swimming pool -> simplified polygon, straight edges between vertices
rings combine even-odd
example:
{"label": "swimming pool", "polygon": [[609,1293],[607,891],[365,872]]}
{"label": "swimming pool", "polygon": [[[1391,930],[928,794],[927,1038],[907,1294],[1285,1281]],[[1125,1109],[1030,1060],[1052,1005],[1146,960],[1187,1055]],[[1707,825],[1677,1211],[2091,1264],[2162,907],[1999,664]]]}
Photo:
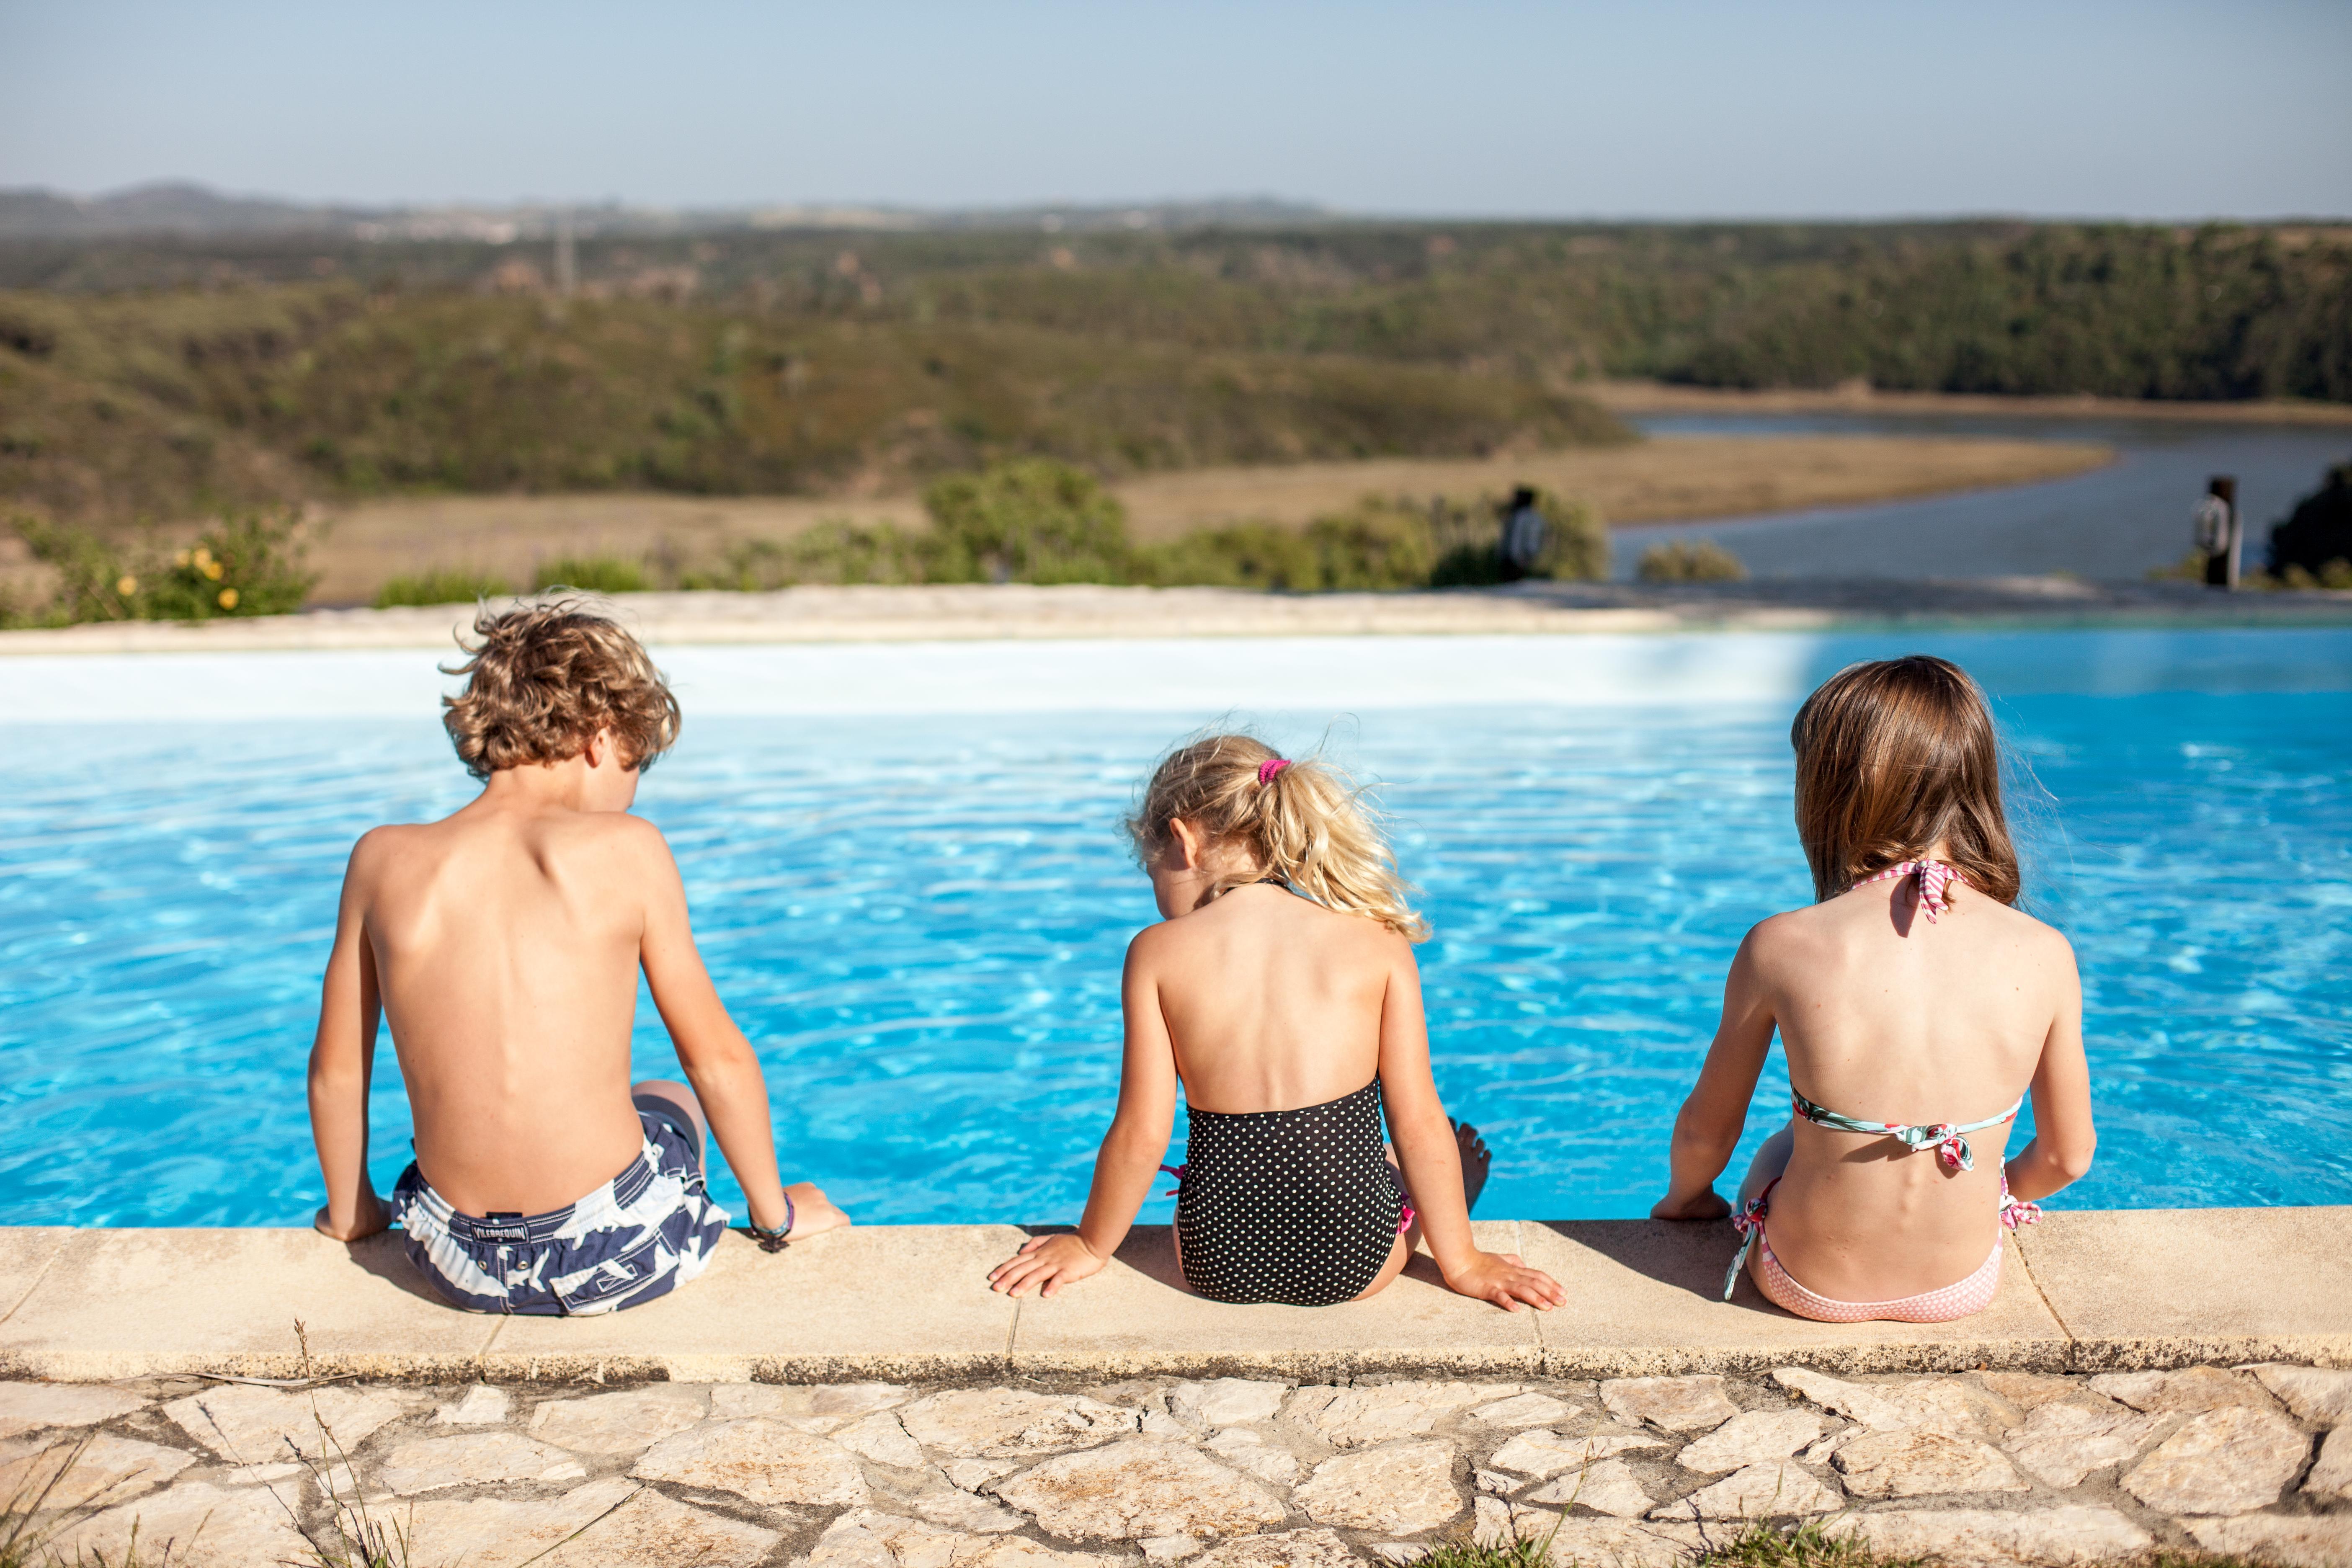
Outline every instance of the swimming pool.
{"label": "swimming pool", "polygon": [[[870,1222],[1074,1219],[1116,1087],[1119,955],[1152,906],[1115,829],[1137,777],[1169,740],[1237,706],[1293,750],[1318,737],[1384,789],[1405,870],[1424,889],[1438,936],[1421,952],[1441,1089],[1498,1151],[1484,1215],[1528,1217],[1634,1215],[1658,1194],[1670,1120],[1710,1035],[1724,965],[1747,926],[1810,892],[1789,821],[1788,715],[1811,682],[1853,658],[1921,648],[1958,657],[1988,681],[2021,765],[2030,905],[2067,931],[2081,955],[2102,1142],[2098,1168],[2062,1206],[2352,1202],[2352,631],[2273,630],[1307,640],[665,650],[689,721],[679,750],[648,775],[639,807],[671,837],[717,983],[768,1064],[785,1160]],[[17,719],[0,726],[0,1222],[130,1225],[304,1224],[318,1198],[301,1079],[342,856],[364,826],[446,812],[470,792],[432,717],[433,654],[12,659]],[[389,1050],[379,1059],[373,1172],[386,1187],[405,1159],[406,1113]],[[640,1070],[673,1071],[657,1020],[640,1005]],[[1749,1142],[1785,1114],[1776,1055]]]}

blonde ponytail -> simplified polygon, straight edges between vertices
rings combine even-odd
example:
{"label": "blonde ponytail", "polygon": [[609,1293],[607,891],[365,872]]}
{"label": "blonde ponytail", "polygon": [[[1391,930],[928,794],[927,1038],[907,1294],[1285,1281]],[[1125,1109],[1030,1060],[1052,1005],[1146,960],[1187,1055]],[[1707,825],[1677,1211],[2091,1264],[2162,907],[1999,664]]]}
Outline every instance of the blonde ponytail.
{"label": "blonde ponytail", "polygon": [[1212,883],[1211,897],[1263,876],[1332,910],[1367,916],[1416,942],[1429,936],[1428,923],[1409,904],[1410,890],[1359,789],[1339,769],[1318,758],[1286,760],[1254,737],[1218,733],[1180,746],[1160,763],[1127,826],[1140,857],[1153,861],[1170,849],[1171,819],[1182,818],[1213,843],[1242,847],[1258,868],[1255,874],[1238,866]]}

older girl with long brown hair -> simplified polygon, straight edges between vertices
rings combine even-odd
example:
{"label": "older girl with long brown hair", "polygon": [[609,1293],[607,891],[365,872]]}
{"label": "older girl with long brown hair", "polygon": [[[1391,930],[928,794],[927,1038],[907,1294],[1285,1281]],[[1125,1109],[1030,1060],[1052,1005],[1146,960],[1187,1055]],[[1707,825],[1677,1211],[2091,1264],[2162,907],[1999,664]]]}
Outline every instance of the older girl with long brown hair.
{"label": "older girl with long brown hair", "polygon": [[[1345,776],[1319,760],[1289,761],[1250,736],[1219,733],[1178,748],[1159,765],[1128,826],[1163,918],[1130,943],[1123,984],[1125,1045],[1118,1109],[1097,1161],[1091,1194],[1076,1233],[1034,1238],[990,1276],[998,1291],[1054,1293],[1102,1269],[1129,1231],[1167,1152],[1180,1084],[1191,1123],[1175,1215],[1180,1268],[1193,1291],[1223,1301],[1326,1305],[1374,1295],[1398,1276],[1416,1238],[1424,1238],[1448,1288],[1512,1310],[1562,1304],[1559,1286],[1514,1256],[1481,1252],[1473,1242],[1465,1175],[1483,1180],[1486,1152],[1471,1130],[1449,1123],[1434,1086],[1412,942],[1427,935],[1381,837]],[[1395,1163],[1384,1151],[1382,1120],[1394,1139]]]}
{"label": "older girl with long brown hair", "polygon": [[[2021,874],[2002,806],[1996,732],[1980,691],[1961,669],[1942,658],[1916,656],[1850,667],[1816,690],[1794,721],[1797,827],[1814,877],[1817,903],[1758,924],[1741,944],[1727,978],[1721,1022],[1699,1079],[1675,1124],[1671,1192],[1652,1211],[1660,1219],[1705,1220],[1732,1212],[1712,1186],[1736,1149],[1757,1079],[1777,1029],[1788,1059],[1793,1115],[1756,1155],[1733,1216],[1743,1238],[1724,1293],[1728,1300],[1743,1263],[1768,1300],[1819,1321],[1948,1321],[1990,1306],[2000,1282],[2003,1229],[2039,1217],[2036,1203],[2087,1173],[2095,1143],[2081,1026],[2081,989],[2071,947],[2059,932],[2016,909]],[[2011,1127],[2030,1089],[2037,1135],[2012,1159],[2004,1159]]]}

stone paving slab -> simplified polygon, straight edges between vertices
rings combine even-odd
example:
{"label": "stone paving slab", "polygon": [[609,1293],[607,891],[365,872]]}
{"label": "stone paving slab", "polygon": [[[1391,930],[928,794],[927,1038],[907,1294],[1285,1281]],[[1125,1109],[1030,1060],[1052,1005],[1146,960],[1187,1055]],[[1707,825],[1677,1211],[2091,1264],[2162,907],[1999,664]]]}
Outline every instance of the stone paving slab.
{"label": "stone paving slab", "polygon": [[[1425,1256],[1414,1258],[1402,1277],[1372,1300],[1324,1308],[1223,1304],[1206,1300],[1181,1290],[1171,1226],[1138,1226],[1107,1270],[1050,1301],[1034,1298],[1023,1301],[1012,1363],[1018,1373],[1118,1376],[1163,1372],[1209,1376],[1275,1373],[1301,1376],[1398,1368],[1423,1368],[1468,1373],[1535,1372],[1541,1360],[1535,1311],[1508,1313],[1449,1292]],[[1519,1250],[1522,1227],[1517,1221],[1475,1223],[1481,1247],[1507,1252]]]}
{"label": "stone paving slab", "polygon": [[2007,1247],[2001,1288],[1993,1307],[1976,1317],[1953,1324],[1828,1324],[1799,1319],[1769,1303],[1744,1272],[1729,1302],[1722,1300],[1723,1282],[1738,1245],[1729,1226],[1645,1221],[1528,1222],[1522,1226],[1527,1261],[1553,1274],[1570,1293],[1570,1308],[1538,1318],[1546,1373],[1555,1376],[1623,1376],[1744,1372],[1794,1363],[1847,1372],[1938,1371],[1981,1366],[2056,1370],[2069,1363],[2069,1340],[2062,1321],[2042,1297],[2013,1244]]}
{"label": "stone paving slab", "polygon": [[1051,1301],[992,1294],[984,1275],[1032,1233],[1012,1226],[856,1227],[769,1255],[738,1234],[724,1240],[706,1276],[658,1302],[605,1317],[499,1319],[448,1309],[412,1270],[394,1234],[346,1247],[301,1229],[158,1230],[0,1227],[0,1375],[88,1382],[174,1373],[290,1376],[302,1365],[291,1325],[304,1323],[315,1371],[404,1379],[828,1381],[1250,1373],[1307,1377],[1417,1368],[1464,1375],[1638,1376],[1747,1372],[1792,1363],[1835,1372],[2099,1371],[2276,1360],[2352,1367],[2352,1255],[2339,1242],[2352,1208],[2054,1213],[2010,1246],[2000,1299],[1987,1313],[1951,1325],[1812,1324],[1769,1307],[1745,1280],[1729,1304],[1717,1299],[1735,1241],[1728,1226],[1634,1221],[1480,1223],[1487,1246],[1521,1252],[1568,1287],[1570,1305],[1553,1313],[1507,1313],[1444,1292],[1425,1258],[1380,1298],[1333,1308],[1239,1307],[1202,1301],[1178,1288],[1167,1228],[1140,1226],[1112,1268]]}
{"label": "stone paving slab", "polygon": [[2292,1361],[2352,1366],[2352,1251],[2344,1242],[2352,1210],[2342,1207],[2053,1212],[2019,1237],[2033,1275],[2074,1343],[2074,1364],[2090,1369],[2179,1366],[2198,1362]]}

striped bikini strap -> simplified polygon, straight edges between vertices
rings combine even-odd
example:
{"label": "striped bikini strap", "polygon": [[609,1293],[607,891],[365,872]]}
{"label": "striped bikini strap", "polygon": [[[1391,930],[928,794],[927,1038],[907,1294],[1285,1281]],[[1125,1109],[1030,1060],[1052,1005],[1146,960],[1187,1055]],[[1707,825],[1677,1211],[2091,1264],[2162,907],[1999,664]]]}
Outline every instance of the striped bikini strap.
{"label": "striped bikini strap", "polygon": [[1948,1169],[1973,1171],[1973,1151],[1965,1134],[2013,1121],[2024,1104],[2022,1096],[2003,1113],[1967,1124],[1895,1124],[1844,1116],[1814,1103],[1791,1088],[1792,1109],[1797,1115],[1815,1124],[1855,1133],[1894,1137],[1914,1151],[1934,1146]]}
{"label": "striped bikini strap", "polygon": [[1920,907],[1930,924],[1937,922],[1939,913],[1951,909],[1953,901],[1949,888],[1954,884],[1968,886],[1968,879],[1960,869],[1935,861],[1905,861],[1854,882],[1849,892],[1874,882],[1916,876]]}

